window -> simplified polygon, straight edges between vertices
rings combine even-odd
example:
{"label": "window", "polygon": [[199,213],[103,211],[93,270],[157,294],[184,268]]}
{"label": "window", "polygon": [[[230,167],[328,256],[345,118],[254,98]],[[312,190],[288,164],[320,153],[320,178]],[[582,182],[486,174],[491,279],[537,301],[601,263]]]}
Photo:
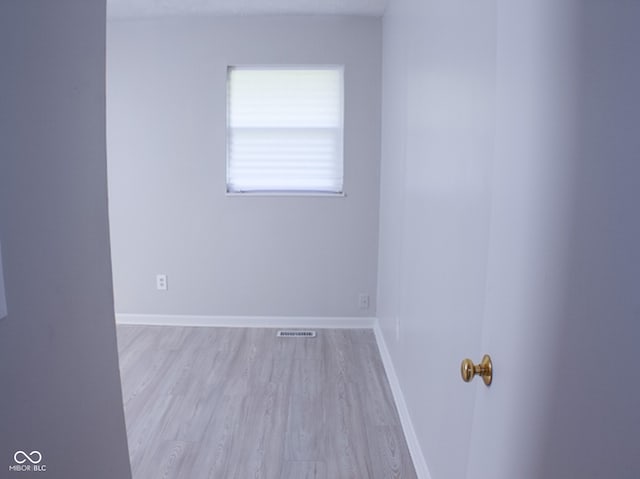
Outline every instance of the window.
{"label": "window", "polygon": [[227,191],[231,193],[310,193],[341,194],[343,190],[343,67],[281,67],[229,67],[227,87],[228,114],[227,121]]}

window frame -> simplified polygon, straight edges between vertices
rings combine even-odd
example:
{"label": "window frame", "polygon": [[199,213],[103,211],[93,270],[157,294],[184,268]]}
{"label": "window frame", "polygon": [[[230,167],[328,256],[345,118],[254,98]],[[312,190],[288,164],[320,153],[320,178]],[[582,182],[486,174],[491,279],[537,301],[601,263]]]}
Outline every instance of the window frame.
{"label": "window frame", "polygon": [[[249,64],[233,63],[226,66],[226,115],[225,120],[226,124],[225,141],[225,196],[249,197],[254,196],[267,196],[320,197],[342,198],[347,196],[345,189],[346,178],[345,155],[345,64]],[[231,73],[233,69],[250,70],[328,70],[337,71],[340,75],[341,86],[340,91],[340,124],[337,130],[341,133],[340,156],[340,166],[342,170],[342,178],[341,191],[337,192],[316,190],[287,190],[283,189],[257,190],[230,190],[229,186],[230,182],[230,134],[232,129],[230,123],[230,85]]]}

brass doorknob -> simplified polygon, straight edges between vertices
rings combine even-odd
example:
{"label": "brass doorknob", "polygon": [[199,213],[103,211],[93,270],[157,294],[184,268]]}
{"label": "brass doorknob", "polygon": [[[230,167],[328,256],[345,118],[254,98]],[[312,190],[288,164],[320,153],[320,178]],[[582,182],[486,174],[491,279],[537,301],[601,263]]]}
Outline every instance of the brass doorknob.
{"label": "brass doorknob", "polygon": [[463,359],[461,366],[461,373],[463,381],[469,382],[477,375],[481,376],[484,382],[487,386],[491,384],[493,369],[491,359],[489,355],[484,355],[482,361],[476,366],[471,359]]}

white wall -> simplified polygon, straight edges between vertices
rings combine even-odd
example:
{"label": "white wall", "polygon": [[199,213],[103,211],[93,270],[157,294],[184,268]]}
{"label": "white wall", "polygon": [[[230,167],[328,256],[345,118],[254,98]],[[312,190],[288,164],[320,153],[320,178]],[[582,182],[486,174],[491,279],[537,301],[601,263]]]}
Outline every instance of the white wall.
{"label": "white wall", "polygon": [[[375,312],[379,184],[381,31],[381,19],[358,17],[223,17],[114,21],[108,23],[108,157],[112,250],[117,313],[297,316],[372,316]],[[230,64],[345,64],[345,198],[225,196],[226,67]],[[169,274],[169,292],[155,291],[155,273]],[[358,310],[358,293],[371,294],[371,310]]]}
{"label": "white wall", "polygon": [[35,1],[5,1],[0,3],[0,56],[2,60],[2,107],[0,113],[0,230],[9,316],[0,322],[0,465],[2,478],[21,474],[8,472],[16,451],[40,451],[47,470],[42,477],[59,478],[91,477],[97,479],[130,478],[130,472],[117,357],[108,233],[106,161],[105,154],[105,0],[59,0],[55,2]]}
{"label": "white wall", "polygon": [[464,477],[474,404],[474,388],[462,383],[458,372],[460,361],[466,357],[479,358],[486,269],[490,200],[489,179],[494,135],[495,41],[495,12],[487,2],[397,0],[391,2],[384,19],[383,88],[383,135],[378,315],[424,455],[434,479]]}

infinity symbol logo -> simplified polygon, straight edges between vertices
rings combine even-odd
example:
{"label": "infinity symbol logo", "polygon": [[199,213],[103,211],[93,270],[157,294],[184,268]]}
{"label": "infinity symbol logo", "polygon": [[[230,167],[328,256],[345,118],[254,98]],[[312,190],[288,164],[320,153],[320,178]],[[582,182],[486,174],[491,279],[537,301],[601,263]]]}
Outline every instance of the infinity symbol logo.
{"label": "infinity symbol logo", "polygon": [[[14,455],[14,461],[18,464],[24,464],[27,460],[33,464],[39,464],[42,459],[42,454],[38,451],[33,451],[29,454],[19,449]],[[22,456],[21,460],[17,459]]]}

